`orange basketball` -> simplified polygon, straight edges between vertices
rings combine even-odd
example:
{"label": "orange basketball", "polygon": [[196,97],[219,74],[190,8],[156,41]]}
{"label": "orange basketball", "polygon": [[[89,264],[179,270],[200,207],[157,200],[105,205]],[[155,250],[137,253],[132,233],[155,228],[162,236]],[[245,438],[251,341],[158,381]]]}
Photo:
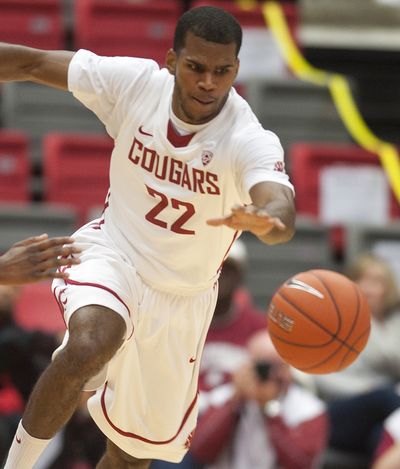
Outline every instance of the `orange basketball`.
{"label": "orange basketball", "polygon": [[334,372],[344,369],[354,361],[365,347],[370,333],[370,325],[371,317],[369,307],[363,294],[357,285],[346,277],[336,272],[328,270],[312,270],[296,274],[279,287],[273,296],[268,311],[268,326],[271,338],[278,352],[285,361],[298,369],[308,373],[321,374]]}

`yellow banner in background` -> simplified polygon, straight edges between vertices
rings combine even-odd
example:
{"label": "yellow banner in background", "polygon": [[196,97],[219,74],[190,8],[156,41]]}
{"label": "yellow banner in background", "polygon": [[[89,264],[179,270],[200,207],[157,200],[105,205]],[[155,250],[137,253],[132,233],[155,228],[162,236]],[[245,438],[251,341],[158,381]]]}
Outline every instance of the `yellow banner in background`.
{"label": "yellow banner in background", "polygon": [[[330,73],[313,67],[302,55],[293,39],[288,27],[284,13],[280,4],[275,2],[265,2],[262,6],[263,15],[267,25],[275,38],[288,65],[296,76],[300,79],[311,82],[319,86],[324,86],[328,87],[337,110],[347,130],[354,140],[363,148],[378,155],[381,163],[387,175],[390,184],[397,199],[400,204],[400,160],[398,151],[393,144],[380,140],[368,127],[360,113],[351,92],[351,88],[347,79],[344,75]],[[257,2],[250,0],[237,0],[237,4],[243,8],[249,9],[255,6]]]}

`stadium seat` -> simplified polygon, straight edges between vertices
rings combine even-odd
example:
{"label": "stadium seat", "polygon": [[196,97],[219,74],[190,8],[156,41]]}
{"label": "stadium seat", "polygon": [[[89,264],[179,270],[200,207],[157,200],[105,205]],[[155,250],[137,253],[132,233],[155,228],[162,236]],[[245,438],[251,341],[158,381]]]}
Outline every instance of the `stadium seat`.
{"label": "stadium seat", "polygon": [[296,273],[314,268],[335,269],[337,266],[333,256],[329,238],[329,231],[326,227],[309,217],[298,216],[296,222],[296,234],[289,243],[271,247],[263,245],[252,235],[245,232],[240,238],[245,242],[248,250],[248,261],[252,268],[247,271],[245,282],[257,306],[265,310],[273,294],[280,284]]}
{"label": "stadium seat", "polygon": [[32,204],[6,203],[0,205],[0,224],[1,228],[0,245],[0,253],[5,252],[12,245],[16,242],[29,237],[46,233],[51,237],[69,235],[74,231],[77,224],[77,217],[75,211],[69,207],[60,205],[54,206],[47,204],[38,203]]}
{"label": "stadium seat", "polygon": [[26,45],[45,49],[49,50],[54,49],[65,49],[65,39],[63,21],[63,14],[61,0],[0,0],[0,41]]}
{"label": "stadium seat", "polygon": [[44,163],[43,170],[44,200],[48,202],[68,204],[74,207],[78,214],[79,224],[87,222],[89,212],[94,208],[104,204],[109,186],[109,167],[110,159],[113,148],[113,143],[111,139],[105,136],[101,136],[77,134],[66,134],[50,133],[44,139]]}
{"label": "stadium seat", "polygon": [[180,2],[176,1],[152,0],[138,3],[119,0],[112,1],[106,0],[81,0],[75,2],[75,26],[74,37],[75,49],[84,48],[102,55],[114,55],[152,58],[163,66],[167,50],[172,47],[174,28],[181,11]]}
{"label": "stadium seat", "polygon": [[[347,181],[337,180],[337,184],[347,184],[341,188],[347,191],[358,190],[358,195],[362,183],[363,170],[373,170],[378,175],[382,173],[381,178],[387,186],[383,171],[380,167],[380,161],[377,155],[371,153],[353,144],[337,144],[300,142],[291,146],[289,156],[291,177],[296,189],[296,204],[298,213],[314,216],[321,222],[325,222],[323,210],[323,198],[322,194],[325,189],[322,183],[324,174],[329,169],[338,169],[338,175],[346,176]],[[338,252],[342,252],[344,241],[343,226],[350,222],[369,224],[377,224],[377,217],[385,217],[385,213],[374,213],[372,206],[372,196],[385,197],[387,191],[387,221],[400,218],[400,207],[390,189],[374,186],[363,188],[367,193],[368,199],[358,200],[356,192],[354,198],[350,196],[351,200],[340,200],[340,192],[335,199],[335,203],[338,208],[340,203],[345,204],[345,209],[352,211],[349,221],[343,214],[343,222],[340,221],[340,212],[336,222],[332,224],[332,242]],[[358,212],[360,205],[370,214],[360,219],[360,212]],[[385,218],[378,221],[385,224]],[[382,189],[382,194],[378,193]]]}
{"label": "stadium seat", "polygon": [[4,83],[1,104],[1,119],[5,128],[10,129],[21,129],[30,137],[32,165],[40,170],[42,163],[42,138],[45,133],[61,131],[66,132],[82,132],[105,133],[104,126],[95,115],[76,99],[72,95],[71,93],[27,82]]}
{"label": "stadium seat", "polygon": [[51,291],[51,282],[43,281],[43,282],[22,286],[14,311],[14,319],[20,326],[28,330],[40,330],[49,333],[58,333],[65,330],[65,324],[55,299]]}
{"label": "stadium seat", "polygon": [[21,132],[0,130],[0,202],[10,201],[19,202],[27,202],[30,198],[30,167],[28,141],[26,135]]}
{"label": "stadium seat", "polygon": [[[280,77],[266,78],[248,80],[246,87],[246,98],[253,110],[264,127],[278,134],[285,151],[289,151],[290,145],[300,141],[315,142],[322,141],[350,143],[351,139],[335,107],[328,89],[293,77]],[[286,166],[290,169],[290,159],[286,158]]]}

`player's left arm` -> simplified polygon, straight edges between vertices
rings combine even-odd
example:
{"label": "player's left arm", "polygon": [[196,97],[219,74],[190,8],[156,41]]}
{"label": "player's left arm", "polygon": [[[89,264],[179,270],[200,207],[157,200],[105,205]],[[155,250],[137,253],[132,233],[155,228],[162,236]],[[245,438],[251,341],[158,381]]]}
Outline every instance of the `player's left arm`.
{"label": "player's left arm", "polygon": [[252,204],[245,206],[236,206],[232,208],[231,213],[224,217],[208,220],[207,223],[212,226],[220,226],[225,225],[235,230],[246,231],[250,231],[266,244],[275,244],[287,242],[293,237],[295,231],[294,227],[295,223],[295,209],[293,191],[286,185],[270,181],[258,183],[251,188],[249,192],[252,202]]}

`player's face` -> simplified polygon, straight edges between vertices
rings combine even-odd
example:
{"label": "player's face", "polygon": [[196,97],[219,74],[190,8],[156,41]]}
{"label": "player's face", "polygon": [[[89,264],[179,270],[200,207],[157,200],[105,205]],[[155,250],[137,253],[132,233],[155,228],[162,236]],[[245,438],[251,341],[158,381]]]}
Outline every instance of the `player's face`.
{"label": "player's face", "polygon": [[200,124],[208,122],[219,113],[227,99],[229,91],[237,75],[239,61],[236,55],[236,43],[222,44],[207,41],[189,32],[186,36],[185,47],[177,54],[171,49],[167,55],[167,68],[175,77],[175,83],[172,101],[172,109],[177,117],[190,124]]}
{"label": "player's face", "polygon": [[379,265],[371,265],[366,268],[361,276],[357,281],[357,283],[365,295],[373,316],[378,319],[381,319],[385,313],[387,293],[387,283],[384,269]]}

